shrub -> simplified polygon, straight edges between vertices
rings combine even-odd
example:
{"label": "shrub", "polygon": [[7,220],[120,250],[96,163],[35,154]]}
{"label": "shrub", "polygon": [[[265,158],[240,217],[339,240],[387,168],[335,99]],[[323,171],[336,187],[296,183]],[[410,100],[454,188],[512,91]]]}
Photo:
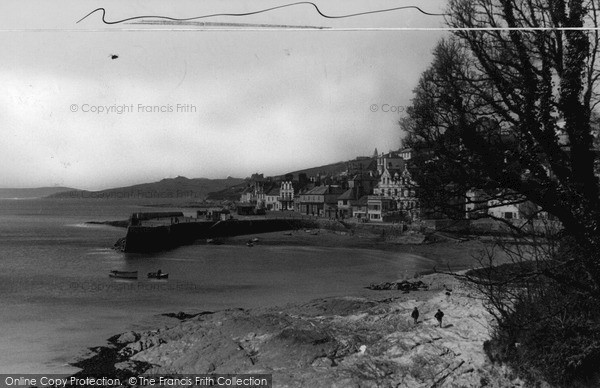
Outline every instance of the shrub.
{"label": "shrub", "polygon": [[556,283],[549,282],[532,298],[525,298],[515,301],[513,313],[498,321],[498,326],[491,341],[486,342],[484,349],[492,361],[506,362],[519,371],[522,376],[531,381],[542,379],[559,386],[573,387],[575,383],[582,385],[598,386],[600,374],[600,313],[598,309],[600,300],[589,295],[576,293]]}

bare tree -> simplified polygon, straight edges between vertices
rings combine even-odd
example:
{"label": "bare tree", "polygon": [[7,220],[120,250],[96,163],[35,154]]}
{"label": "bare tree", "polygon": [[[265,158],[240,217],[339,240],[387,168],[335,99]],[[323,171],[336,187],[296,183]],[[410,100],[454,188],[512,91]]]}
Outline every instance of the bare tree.
{"label": "bare tree", "polygon": [[[541,212],[557,217],[561,230],[540,234],[526,222],[517,226],[507,222],[519,239],[500,247],[519,264],[504,272],[495,268],[468,279],[483,291],[499,326],[498,337],[508,337],[507,344],[523,340],[530,345],[519,351],[535,355],[532,362],[557,380],[574,375],[586,367],[600,362],[600,315],[595,307],[600,301],[600,211],[597,151],[598,120],[593,110],[599,102],[597,86],[600,75],[597,62],[599,44],[599,0],[450,0],[446,22],[453,30],[452,36],[441,41],[434,50],[434,60],[420,78],[408,116],[399,124],[409,133],[406,143],[416,150],[414,177],[419,186],[419,194],[425,208],[459,216],[468,202],[476,212],[492,203],[536,204],[528,216],[535,219]],[[480,265],[495,267],[494,253],[488,250],[480,258]],[[485,194],[479,198],[467,195],[473,188]]]}
{"label": "bare tree", "polygon": [[447,22],[454,29],[453,36],[440,42],[434,52],[434,62],[423,74],[415,91],[415,98],[403,126],[410,131],[409,142],[421,155],[416,179],[424,197],[431,197],[430,204],[463,206],[464,202],[448,200],[464,195],[471,187],[483,190],[490,196],[505,200],[508,194],[515,203],[531,201],[541,210],[557,217],[566,232],[588,251],[575,262],[586,274],[585,285],[597,295],[600,291],[600,210],[598,178],[594,175],[595,157],[591,121],[593,109],[598,102],[596,87],[599,75],[596,63],[599,42],[597,29],[585,30],[584,27],[596,28],[598,24],[598,1],[486,0],[450,0]]}

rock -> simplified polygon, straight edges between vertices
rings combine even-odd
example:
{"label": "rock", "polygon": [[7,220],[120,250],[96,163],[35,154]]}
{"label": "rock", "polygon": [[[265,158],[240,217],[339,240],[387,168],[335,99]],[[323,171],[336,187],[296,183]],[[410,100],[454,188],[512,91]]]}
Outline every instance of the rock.
{"label": "rock", "polygon": [[325,357],[322,357],[315,359],[315,361],[310,365],[317,368],[322,367],[320,368],[328,367],[332,367],[333,365],[333,361],[329,358]]}
{"label": "rock", "polygon": [[191,318],[196,316],[198,314],[188,314],[182,311],[181,311],[177,313],[169,313],[161,314],[164,316],[174,318],[181,320],[183,320]]}
{"label": "rock", "polygon": [[428,285],[419,280],[412,282],[405,280],[398,282],[386,282],[378,284],[372,284],[366,288],[373,290],[392,290],[411,291],[426,290],[428,289]]}
{"label": "rock", "polygon": [[142,362],[131,360],[120,362],[115,364],[115,369],[125,372],[129,372],[135,375],[142,373],[148,369],[148,364]]}
{"label": "rock", "polygon": [[131,331],[121,334],[115,341],[115,343],[120,344],[126,344],[134,342],[138,340],[139,340],[140,336],[139,334],[132,331]]}

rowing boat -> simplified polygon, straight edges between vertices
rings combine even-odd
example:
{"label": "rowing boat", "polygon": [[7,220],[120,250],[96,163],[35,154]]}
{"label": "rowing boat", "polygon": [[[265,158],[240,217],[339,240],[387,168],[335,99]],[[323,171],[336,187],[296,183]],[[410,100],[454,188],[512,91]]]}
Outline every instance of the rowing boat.
{"label": "rowing boat", "polygon": [[109,275],[109,277],[115,278],[130,279],[137,279],[138,275],[138,271],[126,271],[112,270]]}

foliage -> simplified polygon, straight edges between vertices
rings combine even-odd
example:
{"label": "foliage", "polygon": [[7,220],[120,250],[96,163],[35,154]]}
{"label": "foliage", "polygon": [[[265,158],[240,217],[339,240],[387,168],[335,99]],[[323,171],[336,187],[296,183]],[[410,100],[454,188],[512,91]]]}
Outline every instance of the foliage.
{"label": "foliage", "polygon": [[[458,29],[451,38],[442,40],[435,49],[433,63],[423,74],[416,89],[412,106],[408,110],[409,115],[401,124],[409,133],[407,144],[415,148],[420,157],[415,158],[418,167],[415,179],[422,189],[420,193],[427,204],[449,208],[464,206],[467,190],[474,188],[484,191],[487,197],[481,201],[496,197],[516,202],[530,201],[544,211],[554,215],[574,234],[588,240],[597,233],[600,216],[598,180],[594,175],[594,141],[591,124],[593,108],[597,102],[595,84],[599,76],[596,66],[598,31],[566,30],[510,30],[535,26],[550,28],[573,28],[598,25],[595,0],[584,4],[580,1],[559,1],[548,7],[545,1],[483,0],[451,0],[447,24]],[[464,28],[490,28],[500,29],[465,30]],[[464,201],[447,201],[459,197]]]}
{"label": "foliage", "polygon": [[552,282],[543,294],[534,299],[519,299],[514,306],[514,313],[499,321],[500,325],[492,341],[486,344],[486,350],[489,356],[496,361],[506,361],[530,380],[544,379],[551,383],[561,386],[570,387],[575,386],[575,382],[593,384],[594,378],[597,385],[600,359],[600,317],[596,308],[598,301],[576,294],[556,283]]}
{"label": "foliage", "polygon": [[[527,222],[518,225],[508,222],[520,241],[529,239],[527,244],[504,244],[500,247],[513,256],[515,263],[531,262],[515,271],[491,271],[468,278],[485,293],[489,308],[497,323],[496,341],[503,350],[501,357],[531,374],[539,373],[551,382],[563,383],[576,377],[589,377],[587,368],[600,360],[600,316],[594,309],[600,302],[600,185],[595,172],[600,171],[595,149],[598,144],[595,108],[599,101],[597,93],[600,3],[596,0],[450,0],[446,22],[454,29],[452,37],[442,40],[436,47],[432,64],[422,75],[416,88],[413,103],[401,125],[409,134],[405,144],[416,150],[414,180],[419,184],[422,208],[459,217],[466,202],[478,211],[492,203],[530,204]],[[541,215],[558,220],[562,228],[540,235],[531,227]],[[494,251],[487,251],[480,259],[482,264],[494,267]]]}

